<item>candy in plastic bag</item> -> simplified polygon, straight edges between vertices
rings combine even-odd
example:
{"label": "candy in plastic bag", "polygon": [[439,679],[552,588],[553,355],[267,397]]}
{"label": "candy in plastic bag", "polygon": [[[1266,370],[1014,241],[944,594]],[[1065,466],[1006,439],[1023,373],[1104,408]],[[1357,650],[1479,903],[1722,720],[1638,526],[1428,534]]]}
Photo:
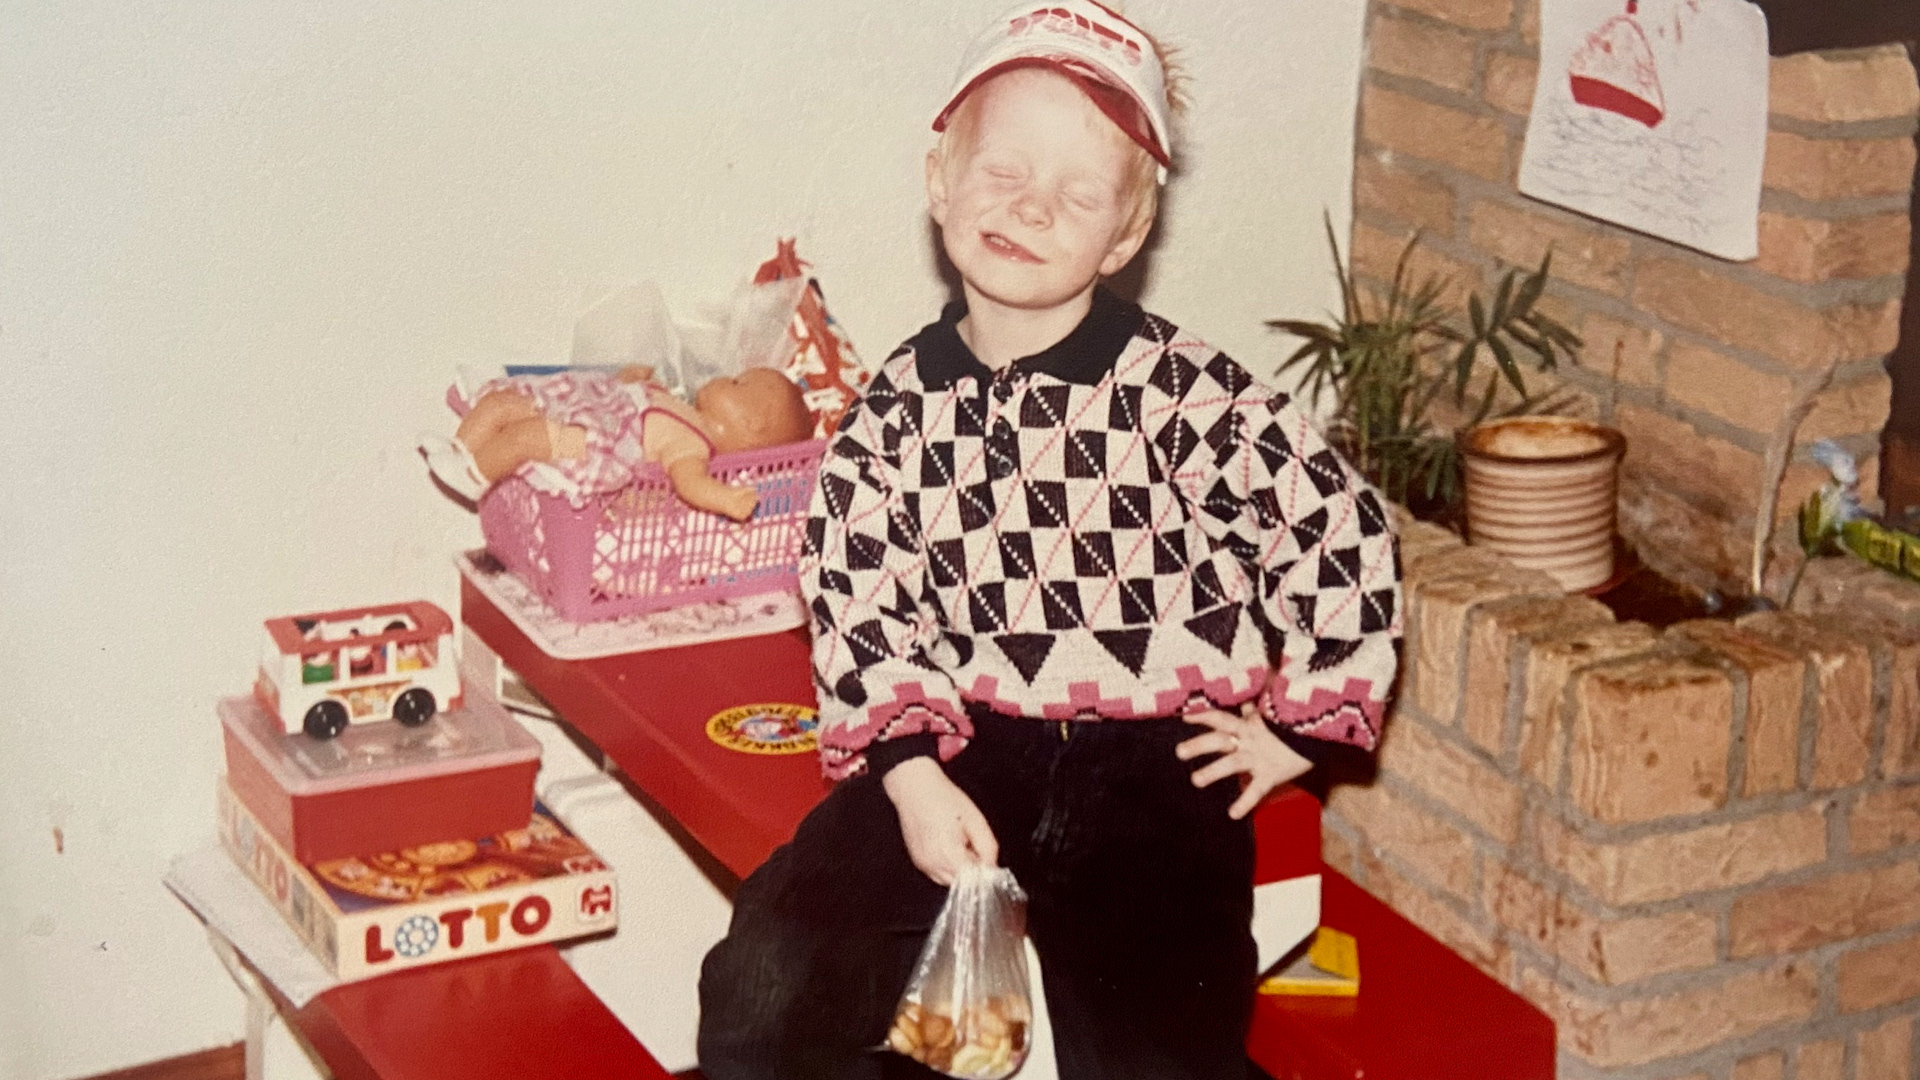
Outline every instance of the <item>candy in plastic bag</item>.
{"label": "candy in plastic bag", "polygon": [[889,1047],[944,1074],[964,1080],[1002,1080],[1024,1064],[1030,1045],[1032,1015],[1023,942],[1026,898],[1009,870],[975,865],[961,871],[919,957],[915,971],[897,1007],[888,1036]]}

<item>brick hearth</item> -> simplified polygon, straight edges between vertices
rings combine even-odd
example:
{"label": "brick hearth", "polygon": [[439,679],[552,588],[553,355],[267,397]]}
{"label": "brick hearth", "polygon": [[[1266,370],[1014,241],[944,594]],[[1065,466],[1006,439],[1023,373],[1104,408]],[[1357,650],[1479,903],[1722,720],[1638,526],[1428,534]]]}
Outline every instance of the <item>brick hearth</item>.
{"label": "brick hearth", "polygon": [[1326,858],[1475,964],[1545,1008],[1559,1023],[1563,1077],[1760,1079],[1798,1059],[1800,1079],[1911,1077],[1915,1018],[1920,1011],[1920,743],[1920,588],[1848,559],[1820,560],[1798,595],[1801,610],[1653,628],[1615,621],[1608,610],[1423,523],[1403,521],[1410,661],[1371,783],[1334,786],[1325,818]]}

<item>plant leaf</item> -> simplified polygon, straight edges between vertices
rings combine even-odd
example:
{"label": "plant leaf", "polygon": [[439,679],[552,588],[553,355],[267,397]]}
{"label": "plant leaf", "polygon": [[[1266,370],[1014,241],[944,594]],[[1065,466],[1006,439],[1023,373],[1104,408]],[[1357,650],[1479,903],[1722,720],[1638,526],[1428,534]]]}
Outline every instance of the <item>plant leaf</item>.
{"label": "plant leaf", "polygon": [[1512,298],[1516,272],[1509,270],[1502,277],[1493,304],[1489,320],[1490,327],[1496,331],[1507,324],[1509,316],[1509,304]]}
{"label": "plant leaf", "polygon": [[1496,376],[1488,378],[1486,388],[1481,400],[1468,425],[1470,427],[1483,422],[1489,414],[1494,403],[1500,381]]}
{"label": "plant leaf", "polygon": [[1311,360],[1313,368],[1326,364],[1325,355],[1329,350],[1325,344],[1310,341],[1303,344],[1278,366],[1278,371],[1286,371],[1301,362]]}
{"label": "plant leaf", "polygon": [[1585,343],[1580,336],[1544,313],[1534,312],[1526,321],[1531,327],[1554,340],[1570,353],[1580,348]]}
{"label": "plant leaf", "polygon": [[1486,341],[1494,355],[1501,371],[1519,394],[1524,398],[1526,390],[1520,371],[1509,346],[1498,336],[1490,336]]}
{"label": "plant leaf", "polygon": [[[1408,302],[1407,284],[1409,277],[1411,260],[1421,235],[1416,231],[1406,242],[1397,259],[1390,288],[1387,315],[1389,321],[1396,321]],[[1411,296],[1416,299],[1425,293],[1429,281],[1415,288]]]}
{"label": "plant leaf", "polygon": [[1563,388],[1542,397],[1523,400],[1501,411],[1500,416],[1505,417],[1529,414],[1548,415],[1557,415],[1569,405],[1578,400],[1578,394],[1570,389]]}
{"label": "plant leaf", "polygon": [[1338,328],[1322,323],[1303,320],[1281,319],[1265,320],[1265,326],[1302,337],[1332,337],[1338,335]]}
{"label": "plant leaf", "polygon": [[1513,306],[1515,315],[1520,318],[1524,318],[1531,313],[1533,306],[1542,294],[1547,280],[1547,260],[1551,254],[1551,246],[1540,267],[1525,278],[1516,295]]}
{"label": "plant leaf", "polygon": [[1554,359],[1550,340],[1528,329],[1524,323],[1517,323],[1507,328],[1507,334],[1535,354],[1540,360],[1540,367],[1544,370],[1552,367]]}
{"label": "plant leaf", "polygon": [[1359,321],[1360,313],[1350,270],[1341,252],[1331,220],[1330,211],[1323,209],[1323,226],[1331,252],[1342,299],[1342,307],[1347,325]]}
{"label": "plant leaf", "polygon": [[1310,344],[1336,348],[1343,344],[1338,329],[1305,322],[1285,325],[1272,324],[1275,328],[1303,339]]}
{"label": "plant leaf", "polygon": [[[1265,325],[1298,338],[1280,370],[1302,369],[1299,386],[1317,402],[1333,397],[1328,438],[1389,498],[1405,501],[1410,496],[1439,500],[1452,510],[1460,501],[1462,463],[1451,427],[1431,415],[1441,395],[1450,392],[1462,411],[1447,416],[1482,423],[1503,399],[1502,384],[1512,385],[1520,400],[1501,409],[1502,415],[1527,412],[1577,396],[1564,389],[1537,399],[1529,394],[1515,354],[1524,347],[1543,371],[1553,367],[1563,349],[1570,359],[1580,345],[1579,336],[1535,307],[1550,281],[1551,249],[1532,272],[1513,266],[1502,272],[1489,305],[1481,295],[1463,289],[1456,303],[1446,276],[1418,272],[1414,258],[1421,234],[1408,238],[1398,254],[1390,282],[1356,279],[1332,226],[1330,213],[1323,211],[1323,224],[1341,292],[1340,311],[1323,320],[1273,319]],[[1483,344],[1493,360],[1485,369],[1480,365]]]}
{"label": "plant leaf", "polygon": [[1479,344],[1478,338],[1464,341],[1454,360],[1455,378],[1455,401],[1462,401],[1468,385]]}

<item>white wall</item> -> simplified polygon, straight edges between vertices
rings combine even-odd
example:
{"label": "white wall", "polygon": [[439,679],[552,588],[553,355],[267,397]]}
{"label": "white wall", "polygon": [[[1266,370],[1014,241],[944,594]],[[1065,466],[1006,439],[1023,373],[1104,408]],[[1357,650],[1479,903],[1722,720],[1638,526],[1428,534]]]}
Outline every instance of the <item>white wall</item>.
{"label": "white wall", "polygon": [[[75,1077],[238,1039],[241,1000],[207,950],[199,925],[158,883],[169,856],[208,837],[219,749],[213,699],[247,687],[264,616],[422,594],[451,607],[458,592],[448,553],[476,541],[472,517],[437,494],[411,448],[413,433],[451,427],[439,397],[458,361],[561,356],[574,314],[622,280],[659,277],[676,309],[720,295],[788,234],[815,265],[836,314],[872,360],[933,315],[942,296],[924,224],[919,168],[930,120],[966,38],[1003,0],[874,4],[845,0],[294,3],[287,0],[14,0],[0,36],[0,679],[9,703],[0,727],[0,1078]],[[1362,5],[1354,0],[1135,0],[1132,13],[1182,47],[1193,75],[1194,116],[1145,294],[1148,304],[1264,369],[1280,354],[1261,319],[1322,312],[1333,301],[1319,215],[1346,221]]]}

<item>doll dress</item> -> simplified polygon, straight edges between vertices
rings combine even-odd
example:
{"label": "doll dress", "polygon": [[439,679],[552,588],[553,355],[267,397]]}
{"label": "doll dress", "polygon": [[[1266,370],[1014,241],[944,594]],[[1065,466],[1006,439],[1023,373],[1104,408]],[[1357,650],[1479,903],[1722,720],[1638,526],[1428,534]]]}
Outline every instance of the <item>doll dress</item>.
{"label": "doll dress", "polygon": [[544,375],[502,377],[485,383],[472,397],[475,401],[494,391],[518,392],[531,398],[544,416],[552,422],[580,427],[586,432],[586,453],[581,457],[523,464],[516,472],[537,491],[566,498],[576,507],[585,505],[592,497],[625,489],[646,464],[644,442],[645,425],[656,413],[690,428],[712,449],[710,439],[683,418],[658,403],[658,396],[671,393],[657,382],[622,382],[607,371],[565,371]]}

